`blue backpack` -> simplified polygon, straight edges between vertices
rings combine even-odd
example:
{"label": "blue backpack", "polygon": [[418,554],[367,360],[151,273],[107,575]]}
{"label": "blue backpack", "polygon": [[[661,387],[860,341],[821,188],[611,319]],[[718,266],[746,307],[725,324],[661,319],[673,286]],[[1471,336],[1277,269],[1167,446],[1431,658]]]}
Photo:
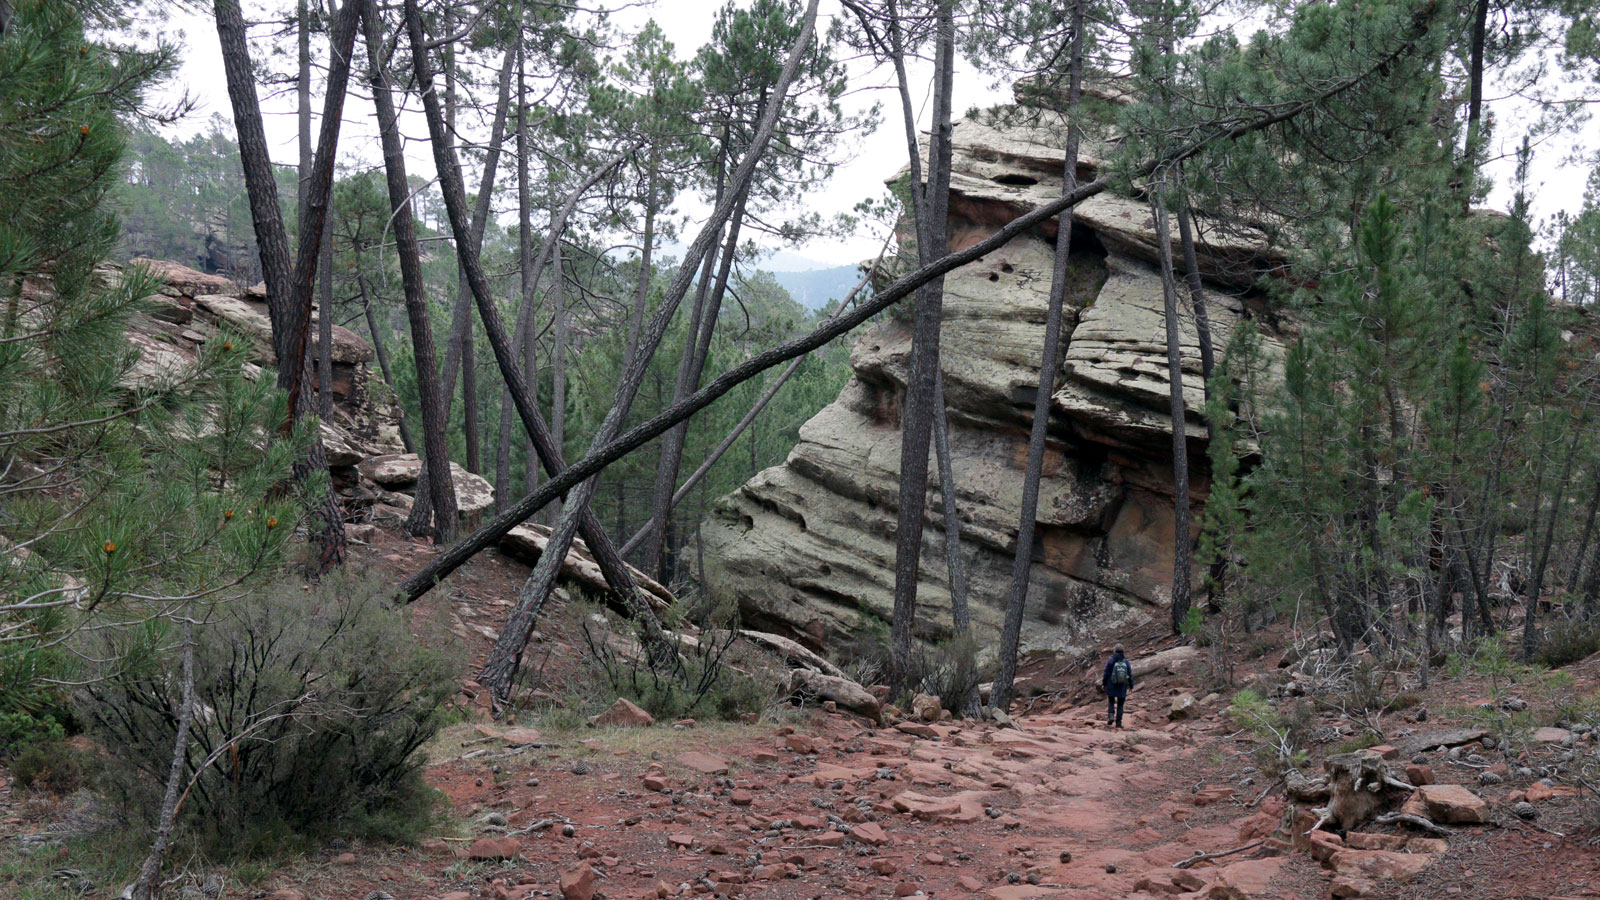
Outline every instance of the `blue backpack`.
{"label": "blue backpack", "polygon": [[1131,664],[1124,658],[1113,663],[1110,675],[1110,685],[1114,687],[1124,687],[1130,684],[1132,680]]}

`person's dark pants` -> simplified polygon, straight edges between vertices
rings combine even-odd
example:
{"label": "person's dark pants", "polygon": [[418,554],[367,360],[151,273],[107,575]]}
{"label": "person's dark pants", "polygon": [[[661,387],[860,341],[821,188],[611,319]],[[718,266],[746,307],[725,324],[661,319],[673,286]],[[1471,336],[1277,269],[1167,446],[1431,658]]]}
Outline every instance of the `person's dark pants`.
{"label": "person's dark pants", "polygon": [[1108,726],[1114,726],[1119,728],[1123,726],[1123,711],[1127,692],[1125,688],[1119,689],[1107,689],[1108,709]]}

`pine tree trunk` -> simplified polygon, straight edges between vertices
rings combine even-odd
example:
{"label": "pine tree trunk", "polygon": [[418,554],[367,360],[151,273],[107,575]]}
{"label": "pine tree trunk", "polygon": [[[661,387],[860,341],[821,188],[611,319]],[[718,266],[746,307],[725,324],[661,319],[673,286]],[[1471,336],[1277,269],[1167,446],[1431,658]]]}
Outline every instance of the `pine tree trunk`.
{"label": "pine tree trunk", "polygon": [[[895,573],[891,627],[891,686],[898,694],[910,690],[912,639],[915,620],[933,418],[933,396],[939,376],[942,317],[943,278],[933,279],[919,291],[912,326],[912,344],[903,403],[901,457],[896,534]],[[944,255],[948,246],[948,212],[951,159],[951,98],[954,51],[953,0],[943,0],[937,9],[933,124],[925,186],[913,184],[912,191],[923,190],[928,224],[923,232],[929,241],[924,260]]]}
{"label": "pine tree trunk", "polygon": [[465,443],[465,466],[468,472],[479,475],[482,471],[481,458],[474,342],[472,330],[469,326],[463,337],[462,371],[463,424]]}
{"label": "pine tree trunk", "polygon": [[934,402],[935,413],[933,438],[938,468],[946,538],[945,542],[954,634],[964,636],[970,631],[970,612],[968,604],[966,571],[960,545],[960,524],[949,437],[948,411],[946,407],[942,372],[935,383]]}
{"label": "pine tree trunk", "polygon": [[[521,335],[519,339],[523,354],[524,378],[529,387],[534,403],[538,402],[536,303],[538,284],[533,270],[534,264],[531,217],[532,213],[531,185],[528,160],[532,150],[528,131],[525,50],[519,50],[518,64],[517,147],[517,162],[519,282],[521,289]],[[524,436],[524,492],[530,494],[537,488],[539,467],[532,438]],[[512,401],[507,388],[502,393],[502,422],[508,420],[512,411]]]}
{"label": "pine tree trunk", "polygon": [[304,235],[306,231],[305,219],[308,212],[308,190],[313,162],[310,57],[310,35],[311,25],[309,0],[298,0],[296,10],[297,32],[297,68],[296,87],[298,139],[297,211],[297,235]]}
{"label": "pine tree trunk", "polygon": [[326,419],[331,419],[333,411],[333,394],[331,348],[333,340],[333,289],[332,256],[332,229],[325,226],[322,237],[322,260],[319,266],[319,302],[317,359],[319,414]]}
{"label": "pine tree trunk", "polygon": [[[1070,207],[1059,216],[1039,378],[1033,405],[1028,454],[1024,471],[1017,539],[998,656],[998,671],[992,684],[990,706],[1004,712],[1009,706],[1016,673],[1020,639],[1030,581],[1037,508],[1052,397],[1061,363],[1063,307],[1068,276],[1073,214]],[[1081,0],[1073,0],[1071,46],[1069,52],[1069,83],[1067,109],[1068,131],[1063,163],[1063,196],[1069,196],[1076,191],[1078,154],[1081,131],[1078,119],[1081,102],[1084,19]]]}
{"label": "pine tree trunk", "polygon": [[1174,557],[1170,625],[1174,634],[1180,633],[1188,614],[1190,597],[1192,541],[1190,531],[1190,499],[1187,451],[1186,406],[1184,399],[1177,287],[1172,266],[1170,232],[1165,201],[1165,186],[1155,190],[1155,212],[1157,239],[1160,245],[1161,271],[1163,285],[1165,330],[1169,383],[1170,413],[1172,424],[1172,457],[1174,492]]}
{"label": "pine tree trunk", "polygon": [[[686,334],[686,344],[672,398],[672,403],[678,403],[698,389],[736,254],[746,200],[742,197],[736,205],[720,255],[718,270],[714,285],[702,303],[698,303],[692,312]],[[654,537],[647,538],[640,567],[648,573],[662,570],[662,548],[665,541],[673,495],[686,444],[688,424],[684,423],[664,435],[651,494],[651,517],[646,527]]]}
{"label": "pine tree trunk", "polygon": [[1600,511],[1600,472],[1597,472],[1593,491],[1585,520],[1585,524],[1567,584],[1568,594],[1576,593],[1580,584],[1583,571],[1583,561],[1592,538],[1597,515]]}
{"label": "pine tree trunk", "polygon": [[131,889],[131,900],[152,900],[159,895],[158,877],[171,843],[184,776],[187,769],[189,737],[196,702],[194,665],[195,657],[194,627],[191,615],[185,617],[181,680],[181,706],[178,712],[173,750],[162,802],[157,818],[156,838]]}
{"label": "pine tree trunk", "polygon": [[[365,43],[367,47],[370,78],[377,115],[397,252],[417,374],[423,444],[423,466],[438,471],[449,471],[446,437],[446,421],[429,309],[398,121],[381,49],[384,40],[376,0],[362,0]],[[417,503],[429,496],[436,526],[429,528],[437,544],[450,540],[456,521],[456,501],[452,479],[440,479],[425,486],[418,484]]]}
{"label": "pine tree trunk", "polygon": [[[334,159],[356,23],[356,0],[347,0],[335,18],[323,127],[308,193],[306,228],[299,257],[291,256],[265,136],[243,17],[237,0],[214,0],[215,17],[244,175],[267,291],[278,386],[288,392],[293,419],[313,414],[312,406],[304,388],[311,379],[306,351],[310,301],[317,247],[325,220],[328,194],[331,190]],[[313,502],[319,568],[325,571],[343,562],[346,544],[343,518],[336,495],[327,490]],[[314,432],[309,450],[292,465],[292,483],[302,485],[316,472],[326,470],[326,455],[319,432]]]}
{"label": "pine tree trunk", "polygon": [[[366,294],[363,282],[363,307],[369,330],[369,336],[373,344],[383,382],[392,394],[396,394],[395,383],[387,351],[379,330],[370,300]],[[403,408],[396,402],[398,428],[403,447],[407,453],[414,453],[416,450]],[[363,277],[358,274],[358,281]]]}
{"label": "pine tree trunk", "polygon": [[1210,398],[1210,384],[1215,368],[1215,351],[1210,326],[1208,305],[1203,287],[1202,278],[1198,263],[1197,250],[1192,224],[1193,212],[1186,200],[1179,216],[1180,242],[1185,265],[1185,276],[1195,318],[1198,344],[1201,357],[1205,396]]}
{"label": "pine tree trunk", "polygon": [[[553,443],[558,455],[565,455],[565,435],[569,326],[565,298],[564,266],[559,233],[552,232],[550,249],[552,279],[550,290],[552,305],[552,338],[553,344],[549,366],[551,382],[551,412],[550,429]],[[562,501],[558,501],[551,510],[552,520],[560,514]]]}
{"label": "pine tree trunk", "polygon": [[[516,44],[512,42],[507,48],[502,64],[490,141],[486,153],[483,177],[468,234],[474,253],[480,249],[487,221],[499,159],[502,151]],[[452,321],[446,345],[441,394],[444,416],[448,427],[458,376],[468,364],[472,344],[470,293],[465,274],[458,265],[457,299],[452,311]],[[424,464],[419,475],[415,503],[404,527],[412,534],[424,534],[432,518],[430,468]],[[453,51],[446,44],[446,131],[450,136],[456,133],[455,120]],[[480,468],[474,428],[464,428],[468,468],[475,475]],[[464,423],[469,414],[475,427],[477,410],[464,406]],[[464,396],[470,396],[466,382],[468,377],[462,379]]]}
{"label": "pine tree trunk", "polygon": [[1537,629],[1537,614],[1558,520],[1563,510],[1563,502],[1579,447],[1588,421],[1588,416],[1586,412],[1577,424],[1563,464],[1561,475],[1555,486],[1549,515],[1541,536],[1536,533],[1537,546],[1525,614],[1523,634],[1525,656],[1531,658],[1538,646],[1540,636]]}

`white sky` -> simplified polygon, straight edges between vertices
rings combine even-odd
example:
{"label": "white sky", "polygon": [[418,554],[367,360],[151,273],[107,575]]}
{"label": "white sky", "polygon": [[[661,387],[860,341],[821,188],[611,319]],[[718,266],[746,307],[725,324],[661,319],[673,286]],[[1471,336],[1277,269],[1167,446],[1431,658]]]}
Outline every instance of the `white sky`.
{"label": "white sky", "polygon": [[[827,216],[847,212],[863,199],[880,197],[884,181],[904,164],[904,140],[898,102],[886,88],[893,76],[885,69],[870,74],[863,65],[851,65],[852,104],[863,108],[876,100],[884,105],[882,123],[875,133],[862,137],[855,157],[838,169],[831,183],[808,199],[807,209]],[[179,135],[202,130],[213,113],[231,119],[217,37],[209,14],[177,13],[165,29],[184,44],[183,63],[176,84],[200,102],[195,113],[172,130]],[[1535,217],[1543,219],[1562,209],[1573,212],[1580,206],[1588,167],[1566,161],[1576,146],[1593,159],[1598,129],[1593,122],[1575,137],[1565,136],[1538,147],[1532,172]],[[690,56],[710,38],[713,15],[723,0],[659,0],[627,7],[611,17],[619,31],[632,31],[649,18],[655,18],[682,58]],[[865,229],[843,241],[817,239],[793,250],[780,250],[765,265],[780,270],[798,270],[851,264],[876,254],[883,238],[882,231]],[[1500,120],[1490,172],[1496,183],[1488,205],[1503,209],[1510,205],[1511,155],[1522,134],[1517,103],[1507,102],[1490,106]],[[379,160],[376,120],[370,104],[353,96],[347,102],[340,141],[341,159]],[[268,138],[274,162],[291,163],[297,158],[294,98],[290,92],[273,97],[262,96]],[[963,65],[956,74],[954,107],[958,116],[966,110],[1008,101],[1009,90],[995,88],[992,78]],[[408,172],[431,177],[433,161],[422,143],[426,128],[417,114],[406,121],[403,129],[409,137]],[[919,115],[926,121],[925,93],[932,66],[914,61],[910,71]],[[246,20],[258,20],[288,3],[244,2]],[[837,3],[824,0],[819,30],[826,28],[828,19],[843,13]],[[680,205],[692,214],[704,208],[689,201]],[[313,109],[320,109],[320,96],[313,96]],[[314,39],[313,54],[320,52]]]}

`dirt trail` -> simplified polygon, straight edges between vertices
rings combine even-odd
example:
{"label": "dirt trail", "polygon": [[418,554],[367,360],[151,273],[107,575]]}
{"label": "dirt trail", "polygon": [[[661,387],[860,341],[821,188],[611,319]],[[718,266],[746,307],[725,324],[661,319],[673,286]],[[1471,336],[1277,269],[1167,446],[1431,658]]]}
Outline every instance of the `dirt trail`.
{"label": "dirt trail", "polygon": [[[378,885],[401,900],[462,890],[499,900],[560,893],[564,875],[570,900],[583,900],[587,872],[594,872],[591,897],[626,898],[706,895],[788,898],[909,896],[1084,900],[1132,897],[1295,897],[1296,870],[1314,867],[1297,857],[1246,858],[1244,853],[1187,871],[1172,868],[1181,859],[1238,846],[1241,821],[1254,826],[1274,817],[1244,805],[1260,791],[1236,788],[1212,771],[1187,724],[1110,731],[1090,724],[1098,710],[1086,707],[1063,714],[1025,716],[1016,730],[961,723],[871,730],[844,716],[816,714],[810,727],[672,732],[654,761],[643,733],[609,732],[575,747],[545,748],[534,758],[504,757],[498,779],[487,761],[454,762],[434,767],[429,776],[464,816],[505,822],[510,833],[550,823],[507,844],[493,825],[480,842],[433,842],[427,853],[502,857],[503,861],[453,866],[470,880],[456,886],[414,883],[404,894],[391,884]],[[348,881],[342,890],[353,898],[365,893]],[[311,890],[332,894],[312,879]]]}

